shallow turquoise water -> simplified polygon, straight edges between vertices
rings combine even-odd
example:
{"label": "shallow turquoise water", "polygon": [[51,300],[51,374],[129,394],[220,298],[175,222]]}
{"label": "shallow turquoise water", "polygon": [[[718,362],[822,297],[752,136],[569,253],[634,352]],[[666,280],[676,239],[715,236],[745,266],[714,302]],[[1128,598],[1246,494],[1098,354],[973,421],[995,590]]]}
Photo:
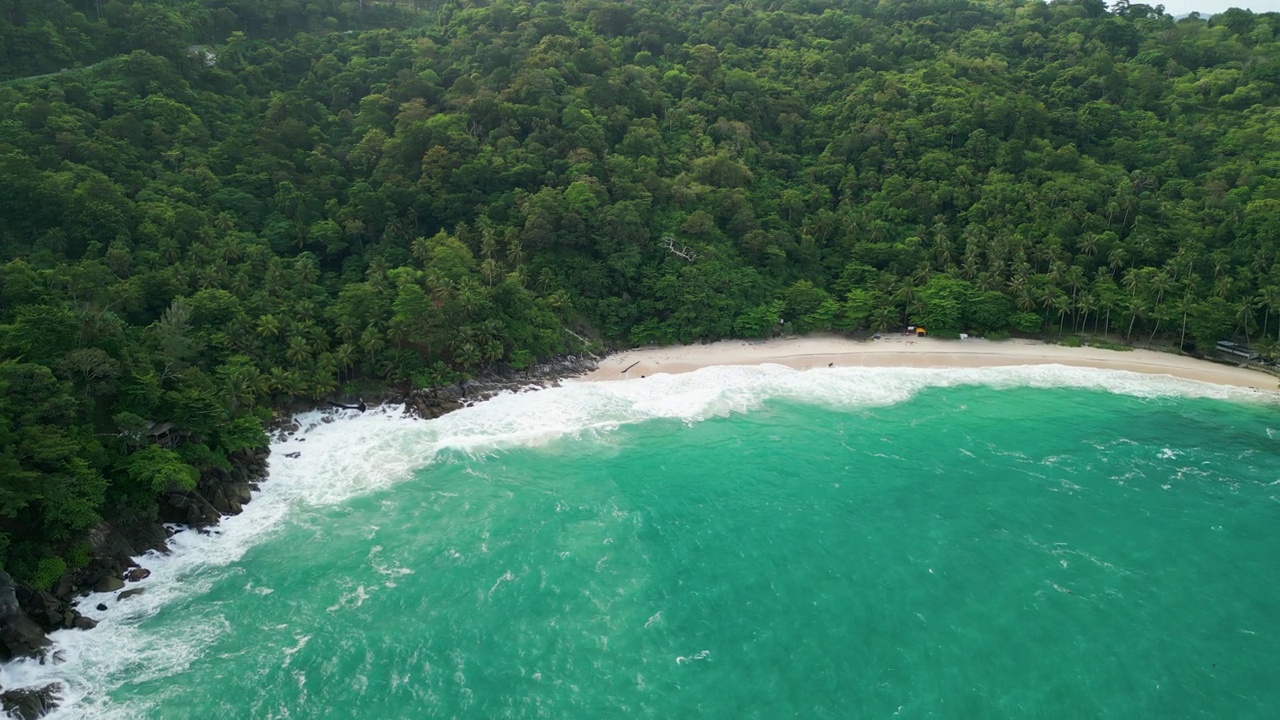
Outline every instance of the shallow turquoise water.
{"label": "shallow turquoise water", "polygon": [[326,504],[300,502],[232,562],[188,571],[179,591],[122,625],[132,643],[154,652],[113,664],[110,678],[91,679],[76,712],[135,717],[713,717],[1268,717],[1280,706],[1273,664],[1280,646],[1280,503],[1280,410],[1273,405],[1178,397],[1138,398],[1088,389],[970,386],[924,387],[904,401],[875,406],[771,399],[742,412],[693,421],[661,418],[557,436],[535,445],[446,450],[390,483]]}

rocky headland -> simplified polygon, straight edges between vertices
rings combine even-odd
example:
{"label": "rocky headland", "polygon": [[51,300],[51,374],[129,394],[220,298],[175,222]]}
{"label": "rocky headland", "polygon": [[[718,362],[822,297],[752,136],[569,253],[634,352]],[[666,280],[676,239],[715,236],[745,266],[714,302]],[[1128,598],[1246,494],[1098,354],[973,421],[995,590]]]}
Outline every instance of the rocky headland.
{"label": "rocky headland", "polygon": [[[174,527],[203,531],[217,524],[223,517],[239,514],[267,475],[270,451],[265,448],[232,456],[230,470],[216,468],[202,473],[194,490],[169,492],[160,500],[158,514],[146,517],[122,509],[111,521],[101,523],[89,536],[90,560],[84,566],[64,574],[50,591],[15,583],[10,576],[0,570],[0,663],[25,657],[45,662],[59,662],[46,634],[63,629],[91,630],[98,622],[78,612],[74,602],[91,592],[115,592],[117,603],[144,591],[127,585],[147,578],[151,572],[136,561],[150,551],[165,553]],[[371,398],[343,398],[340,403],[403,406],[407,414],[429,420],[504,392],[518,392],[555,386],[563,379],[585,374],[597,368],[598,358],[590,355],[563,356],[524,370],[496,369],[458,383],[406,392],[386,390]],[[33,720],[55,709],[61,688],[55,684],[33,688],[0,688],[0,712],[24,720]],[[268,431],[272,438],[299,430],[293,414],[314,410],[333,411],[331,406],[296,405],[281,412]]]}

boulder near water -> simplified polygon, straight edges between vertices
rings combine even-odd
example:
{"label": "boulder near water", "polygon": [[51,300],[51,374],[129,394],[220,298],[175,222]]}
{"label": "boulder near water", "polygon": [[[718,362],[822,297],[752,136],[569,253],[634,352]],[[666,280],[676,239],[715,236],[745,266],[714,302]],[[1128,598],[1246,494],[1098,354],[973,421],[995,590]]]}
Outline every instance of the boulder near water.
{"label": "boulder near water", "polygon": [[17,718],[21,720],[35,720],[44,716],[53,711],[57,706],[57,694],[61,687],[55,683],[41,688],[26,688],[11,690],[0,693],[0,709],[6,717]]}
{"label": "boulder near water", "polygon": [[16,594],[16,587],[9,575],[0,570],[0,661],[7,661],[17,657],[35,657],[42,653],[49,643],[45,636],[42,628],[23,611]]}

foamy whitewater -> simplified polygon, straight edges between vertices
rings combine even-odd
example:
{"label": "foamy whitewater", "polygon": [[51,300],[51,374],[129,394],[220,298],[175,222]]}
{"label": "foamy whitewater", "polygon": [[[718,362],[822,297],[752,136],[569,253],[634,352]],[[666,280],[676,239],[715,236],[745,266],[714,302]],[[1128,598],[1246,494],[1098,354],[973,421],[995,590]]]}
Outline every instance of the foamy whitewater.
{"label": "foamy whitewater", "polygon": [[208,533],[178,532],[169,554],[143,556],[145,594],[118,603],[112,594],[89,595],[78,605],[99,627],[54,634],[58,663],[17,662],[0,668],[0,687],[64,685],[63,706],[51,718],[402,716],[589,717],[625,712],[651,718],[693,712],[712,717],[1037,715],[1249,715],[1280,703],[1280,691],[1259,666],[1280,646],[1280,587],[1274,573],[1280,443],[1275,395],[1128,372],[1045,366],[944,370],[852,368],[801,371],[768,366],[715,368],[622,382],[568,382],[562,387],[501,396],[429,422],[405,417],[401,409],[300,415],[302,430],[273,444],[270,476],[245,510]]}

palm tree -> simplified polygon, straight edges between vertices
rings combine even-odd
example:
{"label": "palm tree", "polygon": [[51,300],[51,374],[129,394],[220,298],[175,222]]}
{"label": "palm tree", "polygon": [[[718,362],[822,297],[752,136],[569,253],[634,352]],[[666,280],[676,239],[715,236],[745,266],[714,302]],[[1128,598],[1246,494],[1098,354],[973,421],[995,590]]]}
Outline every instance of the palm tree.
{"label": "palm tree", "polygon": [[222,283],[221,274],[215,266],[210,265],[201,268],[197,273],[197,285],[202,289],[210,289],[219,288]]}
{"label": "palm tree", "polygon": [[315,318],[318,311],[317,303],[309,299],[303,299],[298,301],[293,306],[292,313],[295,319],[304,323],[309,323]]}
{"label": "palm tree", "polygon": [[485,278],[488,285],[492,287],[499,272],[499,268],[497,262],[490,257],[486,257],[481,264],[481,273]]}
{"label": "palm tree", "polygon": [[311,355],[311,349],[304,338],[298,335],[296,335],[290,338],[286,351],[286,358],[295,365],[302,365]]}
{"label": "palm tree", "polygon": [[936,231],[934,237],[934,254],[939,267],[944,267],[951,263],[952,257],[952,245],[951,241],[943,229],[942,231]]}
{"label": "palm tree", "polygon": [[1264,321],[1261,335],[1265,338],[1267,329],[1269,325],[1269,315],[1276,307],[1280,307],[1280,287],[1274,286],[1266,286],[1260,290],[1256,298],[1258,307],[1265,308]]}
{"label": "palm tree", "polygon": [[1097,253],[1098,247],[1098,237],[1092,233],[1086,233],[1081,240],[1079,244],[1079,251],[1086,256],[1091,258]]}
{"label": "palm tree", "polygon": [[338,319],[335,329],[336,335],[346,343],[351,344],[360,333],[358,324],[354,319],[345,316]]}
{"label": "palm tree", "polygon": [[372,327],[368,327],[361,336],[361,344],[370,357],[374,356],[386,347],[385,341],[381,334],[377,330]]}
{"label": "palm tree", "polygon": [[1145,318],[1146,309],[1144,300],[1135,295],[1130,297],[1126,304],[1127,309],[1131,315],[1131,321],[1126,336],[1126,342],[1130,341],[1132,331],[1138,317],[1143,315]]}
{"label": "palm tree", "polygon": [[1086,284],[1086,280],[1083,267],[1076,265],[1071,265],[1066,270],[1062,278],[1062,283],[1071,290],[1071,294],[1073,301],[1077,299],[1080,288]]}
{"label": "palm tree", "polygon": [[506,255],[508,261],[513,269],[521,267],[523,264],[525,256],[523,249],[522,243],[517,233],[512,232],[508,239]]}
{"label": "palm tree", "polygon": [[1216,297],[1224,299],[1231,295],[1235,285],[1233,278],[1225,274],[1215,279],[1212,293]]}
{"label": "palm tree", "polygon": [[917,297],[916,289],[912,278],[905,278],[894,294],[894,302],[900,306],[902,313],[902,318],[904,326],[908,314]]}
{"label": "palm tree", "polygon": [[1249,326],[1253,319],[1255,308],[1253,302],[1248,299],[1244,299],[1238,306],[1236,315],[1237,327],[1243,327],[1246,340],[1249,343]]}
{"label": "palm tree", "polygon": [[1064,320],[1065,316],[1072,308],[1072,299],[1068,296],[1064,294],[1059,294],[1054,300],[1054,309],[1058,310],[1059,326],[1058,337],[1061,338],[1063,328],[1065,324]]}
{"label": "palm tree", "polygon": [[318,278],[320,273],[319,266],[314,256],[308,253],[296,257],[295,262],[295,272],[300,282],[305,285],[313,284]]}
{"label": "palm tree", "polygon": [[411,243],[411,252],[413,256],[417,261],[425,266],[430,257],[430,245],[426,238],[419,237]]}
{"label": "palm tree", "polygon": [[1019,310],[1024,312],[1029,311],[1034,308],[1034,301],[1030,294],[1027,277],[1019,274],[1015,276],[1006,283],[1006,294],[1012,298],[1015,305]]}
{"label": "palm tree", "polygon": [[1046,330],[1048,329],[1048,320],[1050,312],[1056,306],[1058,298],[1062,294],[1057,287],[1049,283],[1045,283],[1040,292],[1040,301],[1044,311],[1043,325]]}
{"label": "palm tree", "polygon": [[999,290],[1003,283],[1005,282],[1001,274],[993,272],[988,272],[979,274],[978,281],[978,286],[980,290],[986,292]]}
{"label": "palm tree", "polygon": [[259,318],[257,325],[257,332],[261,337],[274,338],[279,337],[283,329],[281,324],[277,318],[271,314],[265,314]]}
{"label": "palm tree", "polygon": [[1169,277],[1164,271],[1155,273],[1151,280],[1151,287],[1157,291],[1155,302],[1152,312],[1156,319],[1156,323],[1148,342],[1152,342],[1158,330],[1162,316],[1160,313],[1160,305],[1164,294],[1171,286],[1171,281]]}
{"label": "palm tree", "polygon": [[1128,259],[1128,252],[1122,247],[1116,246],[1108,254],[1108,267],[1113,278],[1118,270],[1127,266]]}
{"label": "palm tree", "polygon": [[290,373],[282,368],[277,367],[273,367],[269,372],[267,376],[267,382],[271,391],[281,394],[285,394],[290,382]]}
{"label": "palm tree", "polygon": [[497,246],[497,241],[495,233],[491,225],[487,222],[482,222],[480,229],[481,240],[480,245],[480,250],[485,259],[492,260],[496,254]]}
{"label": "palm tree", "polygon": [[402,348],[405,340],[409,337],[409,329],[405,323],[393,321],[388,329],[387,334],[388,339],[394,343],[397,349]]}
{"label": "palm tree", "polygon": [[1077,309],[1080,311],[1079,326],[1080,331],[1085,331],[1087,324],[1087,319],[1089,314],[1098,309],[1098,300],[1094,294],[1087,292],[1081,293],[1077,301]]}
{"label": "palm tree", "polygon": [[248,295],[252,286],[252,282],[247,272],[242,270],[235,273],[228,284],[227,288],[233,295],[242,298]]}
{"label": "palm tree", "polygon": [[1130,297],[1136,297],[1138,290],[1142,284],[1142,274],[1137,268],[1129,268],[1122,276],[1121,282],[1123,286],[1129,293]]}
{"label": "palm tree", "polygon": [[229,233],[236,229],[236,219],[235,214],[229,211],[223,211],[214,218],[213,226],[222,233]]}
{"label": "palm tree", "polygon": [[876,308],[871,314],[869,320],[870,328],[873,332],[882,333],[887,331],[896,324],[898,312],[894,306],[884,305]]}
{"label": "palm tree", "polygon": [[356,360],[356,348],[348,342],[337,347],[334,352],[334,359],[338,367],[344,374],[353,368]]}
{"label": "palm tree", "polygon": [[1193,298],[1190,292],[1186,292],[1178,302],[1175,308],[1182,316],[1182,320],[1179,347],[1180,351],[1185,345],[1186,326],[1188,315],[1194,304]]}

